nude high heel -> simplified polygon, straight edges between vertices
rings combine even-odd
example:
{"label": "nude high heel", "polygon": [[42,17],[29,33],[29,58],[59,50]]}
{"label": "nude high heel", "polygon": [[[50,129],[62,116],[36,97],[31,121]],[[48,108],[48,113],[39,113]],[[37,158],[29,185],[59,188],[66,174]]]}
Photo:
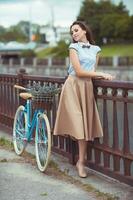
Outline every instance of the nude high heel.
{"label": "nude high heel", "polygon": [[88,177],[87,176],[87,172],[86,171],[83,163],[81,163],[78,161],[76,165],[76,166],[78,173],[79,177],[84,178]]}

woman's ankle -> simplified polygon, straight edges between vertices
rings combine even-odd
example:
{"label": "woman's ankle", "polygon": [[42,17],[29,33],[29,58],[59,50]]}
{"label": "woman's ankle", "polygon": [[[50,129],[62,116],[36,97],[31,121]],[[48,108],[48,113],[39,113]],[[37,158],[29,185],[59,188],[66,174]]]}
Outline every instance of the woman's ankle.
{"label": "woman's ankle", "polygon": [[87,173],[85,168],[84,161],[78,160],[76,165],[78,172],[79,177],[86,178],[87,177]]}
{"label": "woman's ankle", "polygon": [[77,163],[79,165],[85,165],[85,161],[83,160],[78,160]]}

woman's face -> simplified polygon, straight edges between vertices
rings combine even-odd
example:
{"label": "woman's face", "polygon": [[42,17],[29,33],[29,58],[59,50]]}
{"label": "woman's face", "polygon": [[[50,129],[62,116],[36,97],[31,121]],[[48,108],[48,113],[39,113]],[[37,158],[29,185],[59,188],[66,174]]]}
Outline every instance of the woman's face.
{"label": "woman's face", "polygon": [[75,26],[74,24],[71,28],[71,34],[74,41],[79,42],[77,41],[81,42],[85,40],[86,40],[86,31],[81,28],[77,23]]}

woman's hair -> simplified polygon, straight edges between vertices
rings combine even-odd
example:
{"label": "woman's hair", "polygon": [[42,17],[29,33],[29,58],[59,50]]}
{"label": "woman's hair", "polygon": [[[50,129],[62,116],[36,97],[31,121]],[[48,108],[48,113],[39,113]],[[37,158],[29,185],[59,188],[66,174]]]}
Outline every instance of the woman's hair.
{"label": "woman's hair", "polygon": [[[95,42],[93,38],[92,31],[90,29],[84,22],[80,21],[74,21],[70,27],[70,32],[71,34],[71,30],[72,26],[77,25],[79,25],[81,29],[86,31],[86,36],[87,40],[91,43],[89,44],[95,44]],[[77,41],[76,42],[73,38],[73,42],[76,43]]]}

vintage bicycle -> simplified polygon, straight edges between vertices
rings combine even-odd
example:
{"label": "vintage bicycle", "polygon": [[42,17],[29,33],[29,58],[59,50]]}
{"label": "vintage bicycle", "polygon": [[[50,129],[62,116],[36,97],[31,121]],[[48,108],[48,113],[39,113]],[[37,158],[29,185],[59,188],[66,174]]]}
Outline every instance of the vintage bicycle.
{"label": "vintage bicycle", "polygon": [[[20,105],[17,110],[15,115],[13,129],[13,141],[14,149],[17,155],[21,155],[24,151],[28,143],[32,141],[34,134],[34,129],[35,131],[35,152],[37,165],[40,171],[43,172],[46,170],[49,160],[51,152],[51,133],[49,121],[46,112],[46,107],[51,107],[53,103],[53,99],[54,95],[61,91],[59,90],[61,89],[57,88],[48,86],[46,87],[42,87],[40,86],[36,88],[37,87],[26,88],[18,85],[14,85],[15,88],[21,90],[26,91],[24,92],[18,93],[21,98],[26,100],[26,104],[24,105]],[[32,112],[33,108],[34,106],[34,112]]]}

